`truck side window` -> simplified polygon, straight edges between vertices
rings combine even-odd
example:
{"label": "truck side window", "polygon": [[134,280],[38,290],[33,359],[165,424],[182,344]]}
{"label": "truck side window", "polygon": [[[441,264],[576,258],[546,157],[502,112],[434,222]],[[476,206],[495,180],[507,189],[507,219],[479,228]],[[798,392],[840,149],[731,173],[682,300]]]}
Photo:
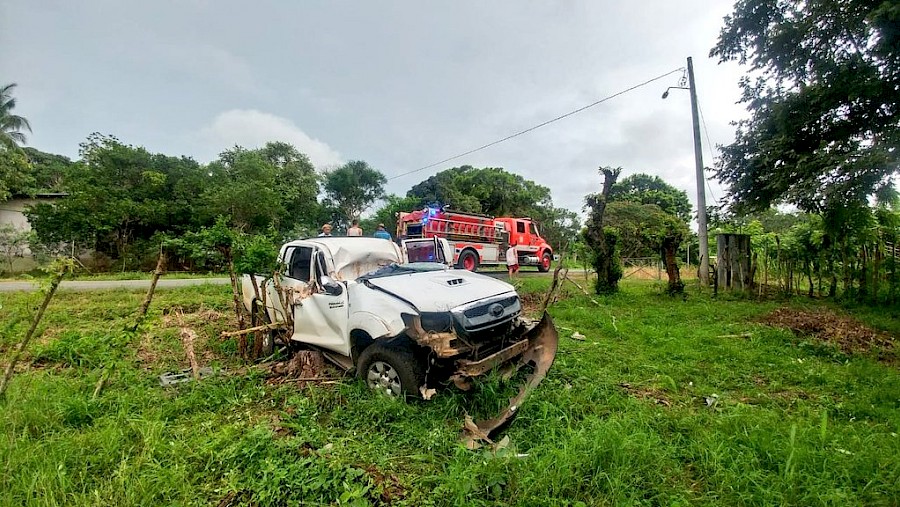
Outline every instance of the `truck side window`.
{"label": "truck side window", "polygon": [[529,225],[530,225],[530,234],[536,237],[537,236],[539,235],[535,225],[532,221]]}
{"label": "truck side window", "polygon": [[524,222],[518,221],[516,222],[517,232],[518,233],[525,233],[526,231]]}
{"label": "truck side window", "polygon": [[300,281],[309,282],[311,278],[312,247],[298,247],[292,252],[288,273],[289,277]]}

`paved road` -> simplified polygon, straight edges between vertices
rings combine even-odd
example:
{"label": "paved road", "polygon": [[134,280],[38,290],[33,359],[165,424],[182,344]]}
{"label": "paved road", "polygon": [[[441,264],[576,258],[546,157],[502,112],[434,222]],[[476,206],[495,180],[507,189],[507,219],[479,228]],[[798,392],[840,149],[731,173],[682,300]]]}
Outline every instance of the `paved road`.
{"label": "paved road", "polygon": [[[115,289],[144,290],[149,289],[150,279],[145,280],[73,281],[63,281],[60,286],[60,290],[77,291],[110,290]],[[225,285],[230,283],[229,278],[168,279],[164,277],[158,281],[157,288],[173,288],[207,284],[216,285]],[[0,282],[0,292],[36,291],[38,287],[38,283],[24,281],[22,282]],[[533,270],[520,271],[519,276],[526,277],[552,276],[552,272],[541,273]],[[508,277],[506,271],[482,271],[483,274],[504,280]]]}

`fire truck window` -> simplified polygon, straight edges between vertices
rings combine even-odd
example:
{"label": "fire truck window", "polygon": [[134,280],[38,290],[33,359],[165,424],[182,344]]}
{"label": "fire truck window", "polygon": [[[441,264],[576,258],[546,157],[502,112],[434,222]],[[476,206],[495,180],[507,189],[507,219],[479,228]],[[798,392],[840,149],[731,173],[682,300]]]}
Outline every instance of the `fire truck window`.
{"label": "fire truck window", "polygon": [[290,262],[288,275],[289,277],[300,281],[309,282],[311,277],[312,248],[308,247],[297,247],[290,256],[291,261]]}
{"label": "fire truck window", "polygon": [[530,234],[534,236],[538,236],[538,232],[534,223],[532,223],[534,222],[530,223]]}
{"label": "fire truck window", "polygon": [[526,231],[524,222],[518,222],[516,223],[517,229],[517,233],[525,233]]}

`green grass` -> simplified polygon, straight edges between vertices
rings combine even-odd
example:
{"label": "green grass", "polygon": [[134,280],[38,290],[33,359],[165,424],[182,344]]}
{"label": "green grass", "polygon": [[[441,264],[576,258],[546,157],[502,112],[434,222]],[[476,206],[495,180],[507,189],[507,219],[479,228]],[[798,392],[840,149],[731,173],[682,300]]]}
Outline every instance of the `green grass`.
{"label": "green grass", "polygon": [[[238,505],[466,505],[898,505],[900,493],[900,380],[895,353],[850,355],[812,339],[755,323],[756,318],[780,306],[815,306],[806,300],[758,303],[725,296],[716,299],[692,293],[684,300],[661,296],[659,284],[631,282],[616,296],[596,297],[598,307],[578,292],[570,293],[551,309],[561,336],[557,362],[506,433],[511,446],[498,452],[464,450],[458,439],[464,415],[485,416],[504,405],[509,390],[492,379],[467,395],[447,389],[430,402],[401,403],[374,396],[355,380],[322,387],[271,386],[235,358],[235,342],[217,339],[218,332],[231,326],[228,287],[208,286],[159,291],[144,329],[135,334],[122,332],[140,303],[141,292],[59,293],[48,310],[43,336],[33,344],[0,409],[0,505],[210,505],[226,499]],[[183,307],[186,323],[199,331],[198,356],[220,373],[213,378],[172,388],[158,387],[158,374],[186,366],[174,313],[162,314]],[[0,352],[6,354],[26,328],[25,317],[38,296],[0,293]],[[851,312],[885,331],[900,335],[896,312],[858,308]],[[522,292],[545,290],[547,279],[522,278]],[[94,388],[102,375],[110,376],[107,387],[94,399]],[[576,330],[587,337],[583,342],[570,338]]]}

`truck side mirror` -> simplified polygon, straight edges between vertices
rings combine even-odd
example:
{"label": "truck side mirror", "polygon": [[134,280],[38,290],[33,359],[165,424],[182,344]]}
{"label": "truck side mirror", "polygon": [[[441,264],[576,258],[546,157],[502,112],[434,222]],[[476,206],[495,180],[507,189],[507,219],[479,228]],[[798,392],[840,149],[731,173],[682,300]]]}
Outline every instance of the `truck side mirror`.
{"label": "truck side mirror", "polygon": [[323,276],[320,278],[320,282],[325,294],[332,296],[340,296],[343,292],[343,285],[337,282],[328,276]]}

